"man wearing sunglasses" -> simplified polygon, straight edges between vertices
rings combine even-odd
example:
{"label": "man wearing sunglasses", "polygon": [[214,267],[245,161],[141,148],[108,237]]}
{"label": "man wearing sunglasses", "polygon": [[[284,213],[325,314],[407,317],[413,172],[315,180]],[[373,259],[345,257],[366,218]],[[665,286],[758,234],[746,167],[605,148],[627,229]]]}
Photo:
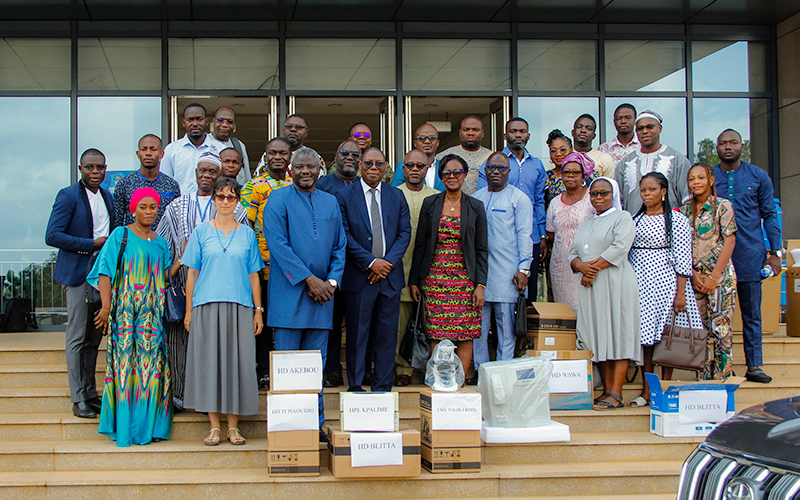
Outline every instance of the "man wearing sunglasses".
{"label": "man wearing sunglasses", "polygon": [[241,163],[243,167],[235,177],[240,186],[244,186],[252,178],[247,150],[244,143],[232,136],[236,129],[236,116],[234,111],[231,107],[223,106],[216,110],[212,123],[212,132],[209,137],[209,142],[215,146],[217,152],[222,156],[222,151],[228,148],[232,148],[237,151],[241,156]]}
{"label": "man wearing sunglasses", "polygon": [[469,171],[463,184],[462,190],[465,194],[472,195],[478,188],[479,170],[482,170],[482,165],[493,151],[481,145],[485,133],[481,119],[475,115],[469,115],[461,121],[459,132],[460,144],[447,149],[436,155],[439,160],[449,154],[454,154],[460,157],[466,161],[469,167]]}
{"label": "man wearing sunglasses", "polygon": [[[435,157],[440,143],[437,129],[431,125],[426,123],[419,127],[416,131],[413,143],[415,149],[423,152],[426,156],[426,162],[428,167],[424,177],[424,184],[428,187],[435,189],[438,192],[444,191],[445,187],[442,181],[437,175],[438,169],[438,161]],[[407,180],[404,174],[404,163],[402,162],[396,166],[391,185],[395,187],[399,187],[405,184]]]}

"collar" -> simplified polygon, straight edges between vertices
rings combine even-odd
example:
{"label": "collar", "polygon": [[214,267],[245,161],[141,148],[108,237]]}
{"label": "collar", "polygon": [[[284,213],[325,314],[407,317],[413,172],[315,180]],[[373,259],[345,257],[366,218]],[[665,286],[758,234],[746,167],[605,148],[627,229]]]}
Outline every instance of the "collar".
{"label": "collar", "polygon": [[136,172],[139,177],[146,182],[151,183],[157,182],[160,179],[161,173],[159,168],[159,173],[157,177],[155,179],[151,180],[145,177],[141,174],[140,170],[137,169]]}
{"label": "collar", "polygon": [[637,137],[635,133],[634,132],[633,139],[627,144],[629,145],[623,145],[620,140],[619,142],[618,136],[615,135],[611,142],[614,145],[619,145],[619,146],[624,148],[629,147],[632,145],[639,145],[638,137]]}
{"label": "collar", "polygon": [[[359,178],[359,181],[361,185],[364,195],[367,196],[372,188],[364,182],[363,178]],[[383,183],[379,182],[375,189],[377,189],[378,193],[381,194],[381,188]]]}
{"label": "collar", "polygon": [[190,146],[195,149],[199,149],[212,146],[208,144],[209,140],[209,134],[206,132],[203,143],[200,146],[196,147],[194,145],[188,137],[188,132],[179,140],[184,142],[181,143],[181,147]]}
{"label": "collar", "polygon": [[601,214],[595,214],[594,217],[596,218],[600,217],[604,217],[609,214],[610,214],[618,209],[616,207],[612,207],[610,208]]}
{"label": "collar", "polygon": [[661,145],[661,146],[657,151],[650,153],[646,153],[641,150],[641,147],[637,152],[637,154],[641,156],[653,155],[663,153],[668,146],[666,145]]}
{"label": "collar", "polygon": [[523,163],[529,159],[531,158],[531,156],[529,152],[528,152],[526,148],[523,148],[524,153],[525,153],[522,160],[520,162],[516,156],[510,149],[508,146],[505,146],[503,150],[503,154],[504,152],[508,157],[510,159],[513,157],[515,161],[519,163]]}

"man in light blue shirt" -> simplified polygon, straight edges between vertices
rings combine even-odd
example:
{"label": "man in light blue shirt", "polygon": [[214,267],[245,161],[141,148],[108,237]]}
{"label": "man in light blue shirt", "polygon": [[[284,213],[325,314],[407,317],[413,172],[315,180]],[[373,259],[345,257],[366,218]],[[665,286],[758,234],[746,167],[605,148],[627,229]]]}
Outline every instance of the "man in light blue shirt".
{"label": "man in light blue shirt", "polygon": [[[502,152],[506,155],[510,168],[508,179],[508,184],[521,190],[529,199],[533,208],[532,239],[534,260],[529,268],[533,276],[528,282],[529,286],[528,295],[528,304],[536,300],[537,292],[539,262],[544,260],[547,250],[547,246],[544,242],[546,238],[546,213],[544,197],[544,189],[546,174],[543,164],[538,158],[531,156],[525,147],[530,137],[527,121],[520,117],[513,117],[506,124],[505,137],[507,145]],[[487,176],[484,163],[480,169],[478,183],[479,189],[487,186]]]}
{"label": "man in light blue shirt", "polygon": [[498,337],[497,360],[511,359],[514,355],[515,337],[514,312],[519,293],[527,288],[533,252],[533,241],[531,237],[533,225],[533,207],[527,196],[519,189],[509,184],[510,169],[508,156],[503,152],[495,152],[487,160],[482,173],[488,181],[488,186],[478,190],[473,197],[483,202],[487,216],[489,249],[488,274],[485,295],[486,299],[482,311],[482,337],[474,341],[474,364],[477,371],[481,363],[489,362],[488,339],[492,311],[495,315]]}
{"label": "man in light blue shirt", "polygon": [[161,164],[161,172],[178,182],[182,194],[189,194],[197,191],[196,175],[195,171],[200,155],[212,148],[217,155],[219,151],[213,145],[206,132],[208,121],[205,107],[198,103],[191,103],[184,108],[182,121],[186,134],[180,139],[166,146]]}

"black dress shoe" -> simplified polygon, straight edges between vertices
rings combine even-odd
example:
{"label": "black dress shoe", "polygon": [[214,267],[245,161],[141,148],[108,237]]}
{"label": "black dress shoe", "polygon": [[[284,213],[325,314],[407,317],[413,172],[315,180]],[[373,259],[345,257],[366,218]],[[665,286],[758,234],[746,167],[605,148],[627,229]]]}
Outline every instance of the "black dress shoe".
{"label": "black dress shoe", "polygon": [[324,377],[323,384],[324,387],[329,387],[329,388],[342,386],[343,382],[343,378],[341,374],[337,373],[326,373]]}
{"label": "black dress shoe", "polygon": [[366,392],[366,391],[363,387],[359,386],[352,386],[348,388],[348,392]]}
{"label": "black dress shoe", "polygon": [[364,375],[362,385],[370,386],[371,387],[374,380],[374,373],[372,372],[368,372]]}
{"label": "black dress shoe", "polygon": [[478,383],[478,376],[476,376],[469,378],[465,379],[465,384],[471,386],[476,386]]}
{"label": "black dress shoe", "polygon": [[102,404],[100,400],[96,397],[86,401],[86,402],[91,409],[95,411],[98,415],[101,413]]}
{"label": "black dress shoe", "polygon": [[319,431],[319,442],[323,443],[327,443],[328,442],[328,438],[326,432],[321,429]]}
{"label": "black dress shoe", "polygon": [[772,381],[772,377],[768,376],[761,368],[757,368],[753,370],[746,372],[746,380],[748,381],[760,383],[769,383]]}
{"label": "black dress shoe", "polygon": [[258,385],[259,389],[269,389],[270,387],[270,380],[269,375],[265,375],[258,378]]}
{"label": "black dress shoe", "polygon": [[97,418],[97,413],[89,406],[87,402],[84,401],[73,404],[73,413],[76,417],[81,418]]}

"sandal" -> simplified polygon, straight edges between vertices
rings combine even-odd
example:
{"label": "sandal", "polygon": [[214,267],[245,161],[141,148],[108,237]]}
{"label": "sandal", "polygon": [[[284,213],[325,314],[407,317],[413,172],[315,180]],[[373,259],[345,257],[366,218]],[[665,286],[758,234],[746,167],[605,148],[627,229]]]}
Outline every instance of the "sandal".
{"label": "sandal", "polygon": [[594,404],[598,404],[602,399],[610,395],[609,393],[603,392],[599,397],[595,398],[593,402]]}
{"label": "sandal", "polygon": [[217,432],[221,434],[221,429],[217,428],[211,428],[208,437],[204,441],[204,445],[209,446],[217,446],[220,442],[220,435],[214,436],[214,433]]}
{"label": "sandal", "polygon": [[618,402],[617,406],[605,400],[601,400],[594,405],[593,409],[598,410],[606,410],[622,408],[624,407],[623,399],[619,396],[612,394],[607,395],[612,398]]}
{"label": "sandal", "polygon": [[650,402],[645,399],[641,396],[639,396],[629,403],[630,406],[636,408],[645,407],[649,406]]}
{"label": "sandal", "polygon": [[[229,442],[233,445],[243,445],[246,443],[246,439],[242,436],[239,429],[235,427],[228,429],[227,434],[227,438]],[[233,431],[233,438],[231,435],[231,431]]]}

